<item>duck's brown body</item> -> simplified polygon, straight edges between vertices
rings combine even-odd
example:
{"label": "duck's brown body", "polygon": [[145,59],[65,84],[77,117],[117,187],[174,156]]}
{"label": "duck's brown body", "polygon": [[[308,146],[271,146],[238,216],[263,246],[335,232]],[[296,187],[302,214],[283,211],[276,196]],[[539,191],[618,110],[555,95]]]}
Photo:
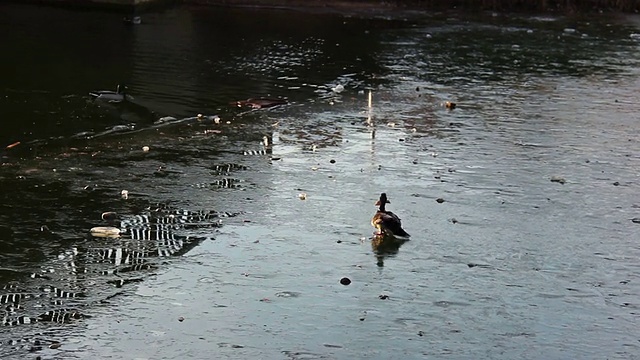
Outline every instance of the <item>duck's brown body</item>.
{"label": "duck's brown body", "polygon": [[382,193],[379,200],[375,205],[380,207],[373,217],[371,221],[372,226],[378,230],[378,234],[383,234],[404,237],[408,237],[410,236],[402,227],[401,221],[399,217],[390,211],[386,211],[385,204],[390,203],[387,199],[386,193]]}

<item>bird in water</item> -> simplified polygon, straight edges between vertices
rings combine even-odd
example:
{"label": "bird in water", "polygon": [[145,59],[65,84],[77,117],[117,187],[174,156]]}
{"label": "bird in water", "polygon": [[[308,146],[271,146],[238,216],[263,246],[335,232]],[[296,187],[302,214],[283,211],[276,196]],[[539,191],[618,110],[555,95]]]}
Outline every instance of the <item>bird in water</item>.
{"label": "bird in water", "polygon": [[410,235],[402,228],[401,219],[396,215],[390,211],[386,210],[385,206],[390,203],[385,192],[380,194],[380,199],[374,204],[380,207],[370,222],[378,231],[377,235],[389,235],[403,237],[410,237]]}
{"label": "bird in water", "polygon": [[130,100],[133,98],[125,93],[127,88],[125,85],[117,85],[116,91],[103,90],[99,91],[94,91],[89,93],[90,96],[97,100],[100,100],[112,102],[120,102],[126,100]]}

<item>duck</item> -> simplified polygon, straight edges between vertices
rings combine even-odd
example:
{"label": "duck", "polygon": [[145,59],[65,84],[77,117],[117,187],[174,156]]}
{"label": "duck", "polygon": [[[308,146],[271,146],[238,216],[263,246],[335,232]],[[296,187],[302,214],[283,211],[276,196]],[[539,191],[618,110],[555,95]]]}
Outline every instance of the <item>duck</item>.
{"label": "duck", "polygon": [[457,104],[454,102],[449,101],[445,101],[444,103],[444,107],[450,110],[452,110],[456,108]]}
{"label": "duck", "polygon": [[88,94],[97,100],[102,100],[112,102],[120,102],[126,100],[130,100],[133,98],[126,93],[127,86],[118,84],[115,91],[104,90],[98,91],[93,91]]}
{"label": "duck", "polygon": [[381,193],[379,200],[374,204],[380,207],[373,217],[371,221],[372,226],[378,230],[377,236],[382,234],[402,237],[410,237],[410,235],[402,228],[401,219],[392,212],[385,209],[386,204],[391,203],[387,198],[386,193]]}

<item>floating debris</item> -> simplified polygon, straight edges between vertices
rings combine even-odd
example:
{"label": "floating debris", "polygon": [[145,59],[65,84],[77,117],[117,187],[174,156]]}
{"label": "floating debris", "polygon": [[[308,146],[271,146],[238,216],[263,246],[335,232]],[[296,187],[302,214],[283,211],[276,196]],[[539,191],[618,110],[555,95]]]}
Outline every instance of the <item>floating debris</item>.
{"label": "floating debris", "polygon": [[442,203],[446,201],[442,198],[438,198],[437,197],[436,202],[441,204]]}
{"label": "floating debris", "polygon": [[149,146],[143,146],[142,149],[143,152],[149,152],[150,150]]}
{"label": "floating debris", "polygon": [[231,104],[240,107],[251,107],[252,109],[256,109],[267,108],[276,106],[280,105],[284,105],[288,103],[287,100],[278,98],[248,98],[250,99],[237,101]]}
{"label": "floating debris", "polygon": [[640,218],[634,218],[630,220],[634,223],[636,223],[640,224]]}
{"label": "floating debris", "polygon": [[97,237],[119,237],[121,231],[119,228],[107,226],[105,227],[95,227],[90,229],[90,232],[92,236]]}
{"label": "floating debris", "polygon": [[344,86],[340,84],[337,85],[330,90],[334,91],[332,92],[339,93],[345,90]]}
{"label": "floating debris", "polygon": [[551,182],[556,182],[561,184],[565,184],[567,180],[561,177],[556,176],[552,176],[550,179]]}
{"label": "floating debris", "polygon": [[128,199],[129,192],[126,190],[122,190],[121,193],[121,197],[126,200],[127,199]]}
{"label": "floating debris", "polygon": [[305,193],[300,193],[298,196],[300,200],[306,200],[307,198],[307,194]]}
{"label": "floating debris", "polygon": [[11,144],[6,146],[6,149],[10,149],[17,146],[21,144],[21,142],[19,141],[17,141]]}
{"label": "floating debris", "polygon": [[330,162],[332,164],[336,163],[336,160],[332,159],[328,162]]}
{"label": "floating debris", "polygon": [[389,298],[389,296],[385,294],[381,294],[380,296],[379,294],[379,299],[384,300],[390,299]]}
{"label": "floating debris", "polygon": [[340,283],[345,286],[350,284],[351,282],[350,278],[344,277],[340,279]]}
{"label": "floating debris", "polygon": [[451,110],[455,109],[457,105],[456,103],[448,101],[445,101],[444,103],[444,107]]}
{"label": "floating debris", "polygon": [[172,122],[178,120],[177,118],[170,116],[166,116],[158,119],[154,124],[160,124],[168,122]]}
{"label": "floating debris", "polygon": [[178,316],[178,321],[181,322],[185,321],[184,320],[184,317],[180,316],[179,318]]}

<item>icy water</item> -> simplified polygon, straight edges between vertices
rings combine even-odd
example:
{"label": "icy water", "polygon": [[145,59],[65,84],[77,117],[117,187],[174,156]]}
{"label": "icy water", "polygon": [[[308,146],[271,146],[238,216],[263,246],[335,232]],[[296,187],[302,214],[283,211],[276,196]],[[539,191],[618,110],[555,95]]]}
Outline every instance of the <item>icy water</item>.
{"label": "icy water", "polygon": [[[185,7],[144,15],[142,25],[124,26],[121,15],[0,4],[3,57],[0,73],[0,157],[0,300],[2,317],[0,359],[631,359],[640,356],[640,104],[640,19],[607,15],[579,18],[553,16],[400,12],[343,13]],[[372,241],[374,204],[382,191],[389,195],[388,209],[399,215],[412,238],[404,244]],[[107,225],[100,213],[117,211],[123,233],[119,238],[92,237],[90,228]],[[112,89],[124,83],[132,100],[121,104],[91,99],[89,91]],[[257,109],[236,107],[234,101],[266,96],[288,100],[287,105]],[[445,100],[457,103],[455,110],[443,107]]]}

